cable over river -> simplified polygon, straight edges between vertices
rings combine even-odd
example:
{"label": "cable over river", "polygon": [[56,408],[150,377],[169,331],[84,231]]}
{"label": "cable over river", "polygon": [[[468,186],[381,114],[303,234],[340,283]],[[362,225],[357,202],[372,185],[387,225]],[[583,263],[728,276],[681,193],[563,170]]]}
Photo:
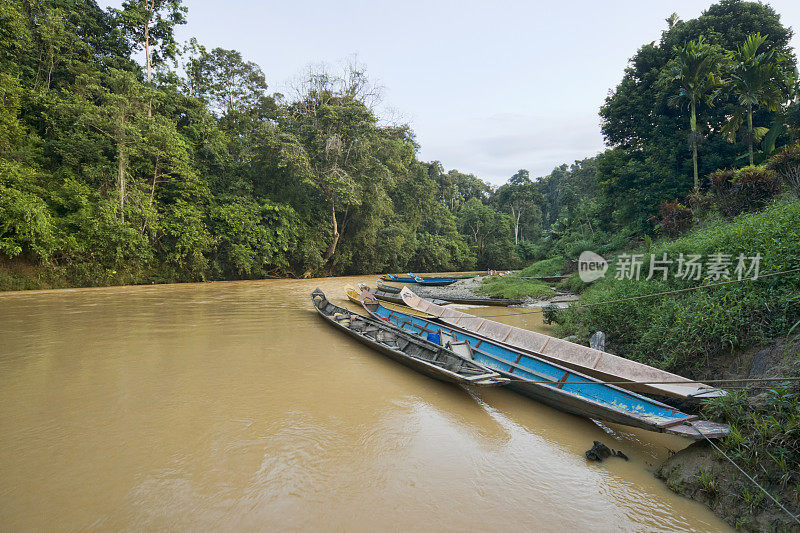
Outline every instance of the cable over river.
{"label": "cable over river", "polygon": [[[560,412],[503,389],[471,391],[429,379],[373,351],[325,324],[311,307],[310,292],[319,285],[335,304],[357,309],[344,298],[344,287],[375,276],[310,280],[282,280],[0,293],[0,521],[7,530],[259,530],[344,530],[713,531],[729,529],[704,506],[674,494],[651,473],[669,454],[690,444],[686,439],[620,427],[604,428],[591,421]],[[587,462],[583,454],[598,439],[631,457],[630,463],[614,457],[600,464]],[[539,314],[504,317],[506,323],[547,332]],[[497,314],[497,308],[470,309],[474,314]]]}

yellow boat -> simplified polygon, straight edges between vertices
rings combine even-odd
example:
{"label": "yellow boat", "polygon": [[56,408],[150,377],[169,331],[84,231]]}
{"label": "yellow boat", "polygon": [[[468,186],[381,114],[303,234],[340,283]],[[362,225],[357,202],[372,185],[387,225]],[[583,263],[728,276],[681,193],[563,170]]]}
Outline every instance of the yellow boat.
{"label": "yellow boat", "polygon": [[[387,302],[381,302],[381,304],[388,309],[427,319],[433,319],[432,315],[404,306]],[[359,293],[355,288],[349,286],[344,289],[347,296],[350,301],[360,306],[361,304],[359,297]]]}

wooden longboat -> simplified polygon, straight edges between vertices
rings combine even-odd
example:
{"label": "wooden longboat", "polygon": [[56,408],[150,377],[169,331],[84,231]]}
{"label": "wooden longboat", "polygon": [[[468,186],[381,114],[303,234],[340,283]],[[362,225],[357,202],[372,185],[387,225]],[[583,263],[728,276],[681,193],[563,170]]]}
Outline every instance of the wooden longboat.
{"label": "wooden longboat", "polygon": [[504,324],[445,307],[420,297],[404,286],[400,294],[402,300],[411,308],[428,313],[447,325],[496,343],[537,356],[605,381],[624,382],[619,386],[634,392],[692,400],[726,395],[725,391],[708,385],[625,358],[536,332]]}
{"label": "wooden longboat", "polygon": [[[484,298],[474,298],[452,297],[448,296],[447,300],[441,299],[431,300],[440,305],[446,305],[450,303],[469,305],[504,306],[521,305],[525,301],[520,299]],[[359,284],[360,289],[375,293],[377,298],[387,302],[398,303],[407,307],[399,294],[402,289],[384,284],[378,283],[376,291],[363,284]]]}
{"label": "wooden longboat", "polygon": [[[403,304],[394,304],[389,302],[385,302],[385,307],[394,310],[402,311],[408,314],[428,319],[432,319],[432,316],[422,312],[409,308]],[[352,287],[346,287],[345,292],[349,300],[357,305],[361,305],[360,292]]]}
{"label": "wooden longboat", "polygon": [[399,294],[402,288],[401,287],[397,287],[383,283],[379,278],[376,283],[376,287],[380,290],[391,293],[395,294]]}
{"label": "wooden longboat", "polygon": [[[359,288],[366,290],[375,296],[377,299],[401,305],[402,306],[407,306],[399,293],[393,293],[383,290],[370,288],[365,285],[363,286],[359,283]],[[453,302],[440,299],[431,300],[438,305],[446,305]]]}
{"label": "wooden longboat", "polygon": [[538,357],[494,343],[460,330],[386,308],[368,294],[362,293],[361,303],[369,314],[378,319],[384,320],[413,335],[426,337],[430,334],[438,334],[442,344],[459,353],[499,372],[512,380],[508,386],[517,392],[562,411],[582,416],[659,432],[669,433],[700,440],[704,434],[710,438],[724,436],[730,431],[727,425],[701,420],[696,416],[688,415],[668,405],[609,384]]}
{"label": "wooden longboat", "polygon": [[318,287],[311,295],[313,304],[320,316],[333,326],[379,352],[425,375],[445,382],[481,386],[496,386],[508,383],[508,379],[503,377],[497,372],[487,368],[474,361],[466,359],[447,349],[414,335],[409,334],[390,325],[383,321],[353,313],[328,301],[324,293]]}
{"label": "wooden longboat", "polygon": [[461,279],[462,278],[424,278],[419,276],[415,276],[414,279],[417,284],[424,286],[446,286],[452,284]]}
{"label": "wooden longboat", "polygon": [[444,284],[448,284],[463,279],[468,279],[475,276],[447,277],[449,276],[419,276],[412,273],[409,273],[404,275],[396,274],[385,274],[380,278],[385,281],[404,283],[415,283],[431,285]]}

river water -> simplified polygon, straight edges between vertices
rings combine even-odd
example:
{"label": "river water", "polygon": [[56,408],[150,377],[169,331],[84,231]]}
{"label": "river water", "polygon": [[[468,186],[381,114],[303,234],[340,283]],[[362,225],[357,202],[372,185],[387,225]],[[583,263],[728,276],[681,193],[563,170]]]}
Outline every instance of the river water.
{"label": "river water", "polygon": [[[368,530],[689,531],[718,531],[728,527],[703,506],[674,494],[651,473],[662,460],[690,443],[680,438],[618,427],[604,428],[591,421],[561,413],[504,389],[468,390],[418,375],[326,325],[313,311],[308,293],[319,285],[335,303],[344,304],[343,287],[366,277],[82,289],[0,294],[0,522],[3,530],[220,530]],[[630,456],[629,462],[613,458],[601,464],[587,462],[582,453],[598,439]],[[502,318],[505,322],[547,332],[536,314]],[[511,312],[503,308],[473,309],[483,315]]]}

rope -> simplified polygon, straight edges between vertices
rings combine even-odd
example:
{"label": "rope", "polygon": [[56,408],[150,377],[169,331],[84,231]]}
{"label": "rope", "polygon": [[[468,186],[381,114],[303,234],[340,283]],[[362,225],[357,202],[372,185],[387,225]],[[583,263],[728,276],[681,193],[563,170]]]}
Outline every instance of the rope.
{"label": "rope", "polygon": [[[792,269],[760,275],[756,278],[746,278],[739,280],[731,280],[675,290],[665,291],[619,299],[570,306],[570,308],[585,308],[614,303],[637,300],[658,296],[662,296],[687,292],[695,290],[750,281],[756,281],[765,278],[797,272],[800,272],[800,267]],[[542,313],[544,308],[540,307],[539,308],[517,313],[511,313],[495,315],[484,315],[477,318],[491,318],[507,316],[514,316],[538,313]]]}
{"label": "rope", "polygon": [[[607,381],[564,381],[563,384],[599,384],[622,385],[657,384],[670,384],[683,385],[700,384],[702,383],[693,380],[683,381]],[[767,382],[784,382],[788,381],[795,382],[800,381],[800,377],[777,377],[775,378],[751,378],[729,379],[721,379],[703,380],[702,384],[709,384],[712,383],[720,384],[746,382],[758,383]],[[545,384],[562,383],[555,379],[553,380],[544,380],[540,381],[534,380],[519,380],[529,383],[540,383]],[[745,386],[740,387],[752,387],[751,385]]]}
{"label": "rope", "polygon": [[797,516],[793,514],[785,507],[771,494],[749,475],[721,449],[704,433],[692,422],[688,422],[715,450],[723,456],[747,478],[751,482],[757,487],[777,505],[781,509],[796,522],[800,525],[800,520]]}

